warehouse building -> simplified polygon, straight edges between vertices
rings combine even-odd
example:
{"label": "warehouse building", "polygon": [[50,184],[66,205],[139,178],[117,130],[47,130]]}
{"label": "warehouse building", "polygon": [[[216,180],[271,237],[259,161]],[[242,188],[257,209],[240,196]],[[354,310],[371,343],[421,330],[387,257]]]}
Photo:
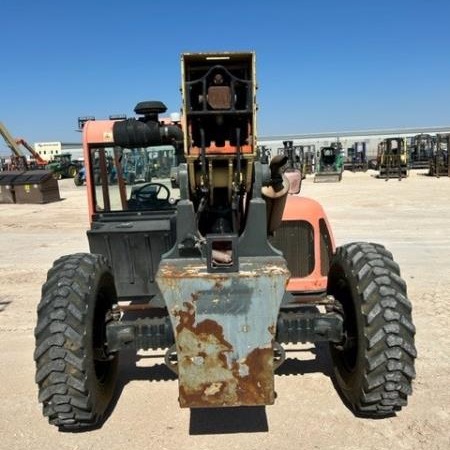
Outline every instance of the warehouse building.
{"label": "warehouse building", "polygon": [[72,160],[81,160],[83,157],[83,151],[81,143],[68,143],[60,142],[54,141],[56,142],[36,142],[34,145],[34,149],[44,160],[49,161],[53,159],[56,155],[68,153],[72,155]]}

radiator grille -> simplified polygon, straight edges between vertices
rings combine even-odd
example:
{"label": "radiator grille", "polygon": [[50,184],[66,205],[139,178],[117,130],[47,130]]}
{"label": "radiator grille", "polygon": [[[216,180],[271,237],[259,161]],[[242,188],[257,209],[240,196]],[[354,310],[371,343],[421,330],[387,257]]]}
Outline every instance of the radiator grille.
{"label": "radiator grille", "polygon": [[328,275],[330,264],[331,259],[333,254],[333,250],[331,237],[327,226],[324,220],[320,218],[319,222],[320,234],[320,240],[321,262],[321,274],[325,276]]}
{"label": "radiator grille", "polygon": [[286,221],[277,229],[270,241],[273,246],[282,251],[288,265],[292,277],[298,278],[305,277],[312,273],[315,265],[314,252],[314,231],[309,222],[303,221]]}

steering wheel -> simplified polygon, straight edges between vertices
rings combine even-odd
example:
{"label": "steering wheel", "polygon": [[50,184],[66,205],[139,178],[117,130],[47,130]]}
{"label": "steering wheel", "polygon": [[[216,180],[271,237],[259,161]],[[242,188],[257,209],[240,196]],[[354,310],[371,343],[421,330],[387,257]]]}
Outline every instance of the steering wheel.
{"label": "steering wheel", "polygon": [[151,182],[152,183],[146,183],[139,187],[134,188],[131,196],[136,202],[144,207],[160,206],[169,205],[170,203],[170,197],[171,193],[168,187],[164,184]]}

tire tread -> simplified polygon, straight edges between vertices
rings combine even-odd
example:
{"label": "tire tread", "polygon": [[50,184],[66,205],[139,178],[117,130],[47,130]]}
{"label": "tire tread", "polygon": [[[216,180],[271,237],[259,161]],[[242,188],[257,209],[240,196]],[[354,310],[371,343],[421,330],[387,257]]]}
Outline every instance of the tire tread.
{"label": "tire tread", "polygon": [[363,342],[365,363],[361,374],[362,380],[360,391],[349,396],[342,392],[350,402],[356,413],[372,417],[380,417],[391,415],[407,404],[407,397],[412,391],[412,381],[415,376],[414,363],[417,353],[414,342],[415,329],[411,315],[411,304],[407,297],[406,283],[400,276],[399,266],[392,260],[392,254],[379,244],[367,243],[351,243],[338,248],[334,260],[346,263],[356,284],[359,297],[359,302],[364,324],[363,329],[365,343]]}
{"label": "tire tread", "polygon": [[91,397],[86,369],[86,347],[88,343],[86,333],[86,321],[89,309],[94,306],[89,304],[89,286],[93,285],[96,273],[108,266],[106,259],[101,255],[85,254],[80,253],[59,258],[48,272],[47,279],[42,288],[42,297],[38,309],[38,321],[35,329],[36,347],[34,354],[36,365],[36,374],[35,379],[39,389],[39,401],[43,403],[43,413],[51,423],[63,429],[81,429],[91,427],[98,424],[99,416]]}

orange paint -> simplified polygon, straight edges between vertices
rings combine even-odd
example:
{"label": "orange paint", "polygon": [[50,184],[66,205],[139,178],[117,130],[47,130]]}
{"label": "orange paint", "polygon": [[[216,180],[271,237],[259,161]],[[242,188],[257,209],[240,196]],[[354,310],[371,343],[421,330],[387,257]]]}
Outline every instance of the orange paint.
{"label": "orange paint", "polygon": [[288,196],[285,207],[282,219],[284,221],[294,221],[303,220],[309,222],[313,228],[314,232],[314,242],[315,264],[312,273],[305,277],[301,278],[290,278],[286,290],[292,292],[307,292],[322,291],[326,290],[327,284],[327,276],[321,273],[321,259],[320,236],[320,228],[319,224],[321,219],[325,222],[330,236],[332,247],[334,253],[335,245],[333,235],[328,220],[322,207],[318,202],[309,198],[298,196]]}
{"label": "orange paint", "polygon": [[[237,147],[229,144],[229,141],[226,141],[224,146],[220,147],[216,146],[214,142],[211,142],[211,145],[205,148],[205,152],[207,155],[214,154],[230,154],[235,155],[237,152]],[[253,150],[251,145],[242,145],[240,149],[241,149],[241,153],[246,154],[251,154]],[[188,150],[190,155],[201,155],[201,147],[192,147]]]}
{"label": "orange paint", "polygon": [[92,173],[90,153],[92,148],[113,147],[113,125],[115,121],[111,120],[101,120],[99,121],[88,121],[84,124],[83,131],[83,147],[84,161],[86,172],[86,180],[88,200],[88,209],[90,220],[92,222],[92,217],[95,212],[95,204],[94,191],[91,178],[88,174]]}

